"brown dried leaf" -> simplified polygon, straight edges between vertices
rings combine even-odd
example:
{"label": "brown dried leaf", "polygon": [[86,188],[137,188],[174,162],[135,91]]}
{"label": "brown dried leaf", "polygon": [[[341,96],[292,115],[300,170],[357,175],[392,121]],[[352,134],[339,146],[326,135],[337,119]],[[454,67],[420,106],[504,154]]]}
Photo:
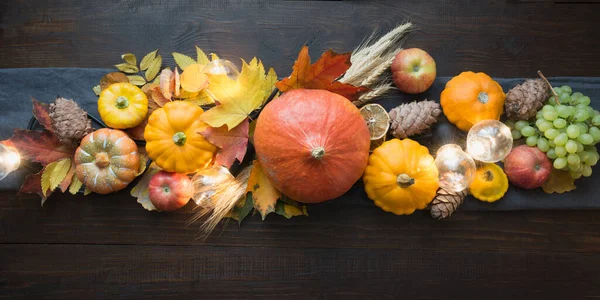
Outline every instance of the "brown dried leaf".
{"label": "brown dried leaf", "polygon": [[54,128],[53,128],[51,119],[49,115],[49,105],[45,103],[38,102],[35,98],[31,97],[32,102],[33,106],[33,114],[39,123],[47,130],[53,133],[54,133]]}
{"label": "brown dried leaf", "polygon": [[128,77],[124,74],[120,72],[112,72],[103,76],[101,80],[100,81],[100,89],[102,90],[106,89],[109,86],[114,83],[126,82],[130,82],[129,81]]}
{"label": "brown dried leaf", "polygon": [[570,175],[568,171],[560,170],[553,168],[549,178],[543,185],[542,188],[545,192],[550,194],[553,193],[557,193],[561,194],[576,189],[574,182],[574,180]]}
{"label": "brown dried leaf", "polygon": [[19,129],[15,129],[12,137],[8,141],[14,145],[20,153],[23,159],[40,163],[44,166],[64,158],[70,158],[74,155],[75,149],[70,146],[62,144],[60,142],[53,134],[48,131],[42,131],[44,132],[25,130]]}

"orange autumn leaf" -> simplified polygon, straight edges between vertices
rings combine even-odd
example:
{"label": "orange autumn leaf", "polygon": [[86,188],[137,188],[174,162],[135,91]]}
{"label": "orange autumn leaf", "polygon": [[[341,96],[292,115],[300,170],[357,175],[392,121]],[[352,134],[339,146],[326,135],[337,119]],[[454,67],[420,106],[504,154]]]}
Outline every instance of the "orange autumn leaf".
{"label": "orange autumn leaf", "polygon": [[192,64],[187,66],[180,76],[180,82],[181,86],[185,91],[192,92],[198,92],[204,89],[208,86],[209,82],[208,76],[203,72],[204,68],[204,65],[198,64]]}
{"label": "orange autumn leaf", "polygon": [[277,201],[280,198],[281,194],[271,183],[267,177],[258,160],[254,160],[253,165],[248,182],[247,192],[251,192],[255,209],[260,212],[263,220],[269,213],[274,212]]}
{"label": "orange autumn leaf", "polygon": [[47,131],[40,132],[36,131],[18,129],[14,129],[13,136],[7,141],[10,143],[18,150],[22,158],[33,162],[37,162],[45,166],[61,159],[74,157],[75,149],[69,145],[62,144],[51,132]]}
{"label": "orange autumn leaf", "polygon": [[290,90],[303,88],[308,89],[324,89],[341,95],[351,100],[357,99],[360,94],[368,89],[364,87],[358,87],[348,84],[342,83],[336,80],[346,72],[351,65],[350,58],[352,53],[339,54],[331,50],[325,52],[316,63],[312,64],[310,58],[306,44],[301,50],[297,59],[293,67],[293,72],[289,77],[277,82],[276,86],[282,93]]}
{"label": "orange autumn leaf", "polygon": [[49,105],[45,103],[42,103],[36,100],[35,98],[31,97],[32,102],[33,106],[33,114],[34,116],[41,125],[47,130],[53,133],[54,133],[54,129],[51,123],[51,119],[49,115]]}
{"label": "orange autumn leaf", "polygon": [[247,150],[249,123],[248,119],[246,119],[234,128],[229,131],[226,125],[217,128],[211,127],[207,127],[201,134],[212,144],[220,148],[219,152],[216,155],[214,164],[218,165],[222,165],[228,168],[230,168],[236,159],[241,163]]}

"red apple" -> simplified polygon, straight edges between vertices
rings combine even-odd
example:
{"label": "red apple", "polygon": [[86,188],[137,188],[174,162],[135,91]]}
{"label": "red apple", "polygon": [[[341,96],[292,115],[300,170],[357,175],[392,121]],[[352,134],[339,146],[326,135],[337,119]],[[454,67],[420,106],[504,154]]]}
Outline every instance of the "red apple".
{"label": "red apple", "polygon": [[184,174],[162,171],[160,171],[151,178],[149,185],[149,198],[153,205],[160,211],[172,211],[180,208],[186,205],[192,196],[193,191],[191,181],[188,176]]}
{"label": "red apple", "polygon": [[547,181],[552,170],[552,164],[544,152],[543,152],[536,147],[531,147],[524,144],[513,149],[506,158],[504,164],[504,170],[512,184],[527,189],[532,189],[540,187]]}
{"label": "red apple", "polygon": [[433,58],[428,53],[421,49],[417,48],[412,48],[403,50],[396,54],[391,66],[392,76],[394,82],[398,89],[405,93],[416,94],[426,91],[433,83],[436,77],[436,64]]}

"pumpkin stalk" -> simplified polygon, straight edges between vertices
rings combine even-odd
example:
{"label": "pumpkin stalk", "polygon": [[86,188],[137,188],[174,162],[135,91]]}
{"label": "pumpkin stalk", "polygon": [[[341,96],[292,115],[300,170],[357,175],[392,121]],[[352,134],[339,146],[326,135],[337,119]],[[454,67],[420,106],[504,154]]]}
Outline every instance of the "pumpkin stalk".
{"label": "pumpkin stalk", "polygon": [[182,132],[178,132],[173,135],[173,141],[176,145],[181,146],[183,146],[185,143],[187,139],[186,134]]}
{"label": "pumpkin stalk", "polygon": [[119,96],[116,100],[116,104],[115,106],[119,109],[124,109],[128,107],[129,105],[129,101],[126,97],[122,96]]}
{"label": "pumpkin stalk", "polygon": [[320,146],[312,149],[311,154],[312,157],[318,160],[321,160],[325,155],[325,149],[321,146]]}
{"label": "pumpkin stalk", "polygon": [[404,173],[399,175],[398,176],[396,181],[399,186],[403,188],[407,188],[414,184],[415,183],[414,178],[412,178],[408,175]]}
{"label": "pumpkin stalk", "polygon": [[491,170],[487,170],[484,175],[486,181],[490,182],[494,180],[494,176]]}
{"label": "pumpkin stalk", "polygon": [[104,168],[108,166],[110,163],[109,157],[108,157],[107,153],[103,152],[101,152],[96,155],[95,163],[98,168]]}
{"label": "pumpkin stalk", "polygon": [[489,97],[487,93],[485,92],[480,92],[478,95],[477,100],[483,104],[485,104],[489,101]]}

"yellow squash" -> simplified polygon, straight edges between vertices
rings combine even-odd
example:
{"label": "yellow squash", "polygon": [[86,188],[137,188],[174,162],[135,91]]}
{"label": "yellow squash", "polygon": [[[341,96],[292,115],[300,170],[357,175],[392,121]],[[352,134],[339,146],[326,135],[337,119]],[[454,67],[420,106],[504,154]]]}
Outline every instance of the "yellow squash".
{"label": "yellow squash", "polygon": [[126,82],[112,84],[101,92],[98,102],[98,110],[103,121],[110,127],[120,129],[131,128],[140,124],[145,118],[148,111],[148,100],[146,95],[141,89],[130,83]]}
{"label": "yellow squash", "polygon": [[154,111],[150,116],[144,133],[144,137],[146,141],[146,148],[148,155],[159,167],[168,172],[191,173],[204,168],[210,164],[217,149],[214,145],[208,142],[201,133],[209,126],[198,119],[204,111],[196,105],[185,101],[173,101],[167,103],[161,108]]}
{"label": "yellow squash", "polygon": [[398,215],[411,214],[417,209],[424,209],[433,199],[439,186],[438,179],[438,171],[434,163],[434,159],[429,153],[427,148],[412,140],[408,139],[401,140],[393,139],[384,143],[380,147],[376,148],[371,156],[363,177],[366,192],[369,198],[373,200],[375,204],[384,210]]}
{"label": "yellow squash", "polygon": [[505,99],[505,95],[500,85],[490,77],[484,73],[476,73],[469,71],[460,74],[449,81],[441,94],[440,101],[444,113],[450,122],[454,124],[461,130],[468,131],[475,124],[480,121],[490,119],[499,120],[503,110]]}
{"label": "yellow squash", "polygon": [[493,163],[487,163],[477,169],[474,179],[469,188],[470,192],[476,199],[487,202],[493,202],[502,198],[506,192],[509,185],[507,176],[504,172],[501,167]]}

